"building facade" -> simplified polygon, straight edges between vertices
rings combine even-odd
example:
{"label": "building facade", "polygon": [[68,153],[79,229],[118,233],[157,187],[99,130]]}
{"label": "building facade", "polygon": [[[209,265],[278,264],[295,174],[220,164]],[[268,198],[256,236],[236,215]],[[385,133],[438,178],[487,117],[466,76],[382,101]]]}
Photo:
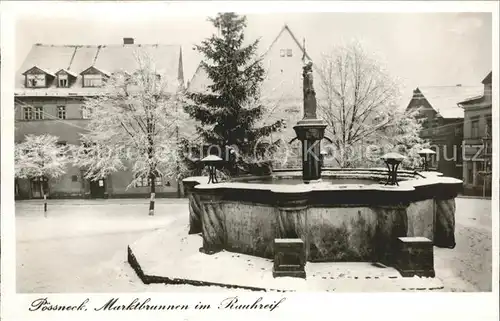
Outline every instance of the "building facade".
{"label": "building facade", "polygon": [[464,193],[472,195],[479,195],[490,196],[492,184],[491,176],[492,168],[492,71],[482,80],[483,88],[483,93],[479,96],[473,96],[459,103],[464,109],[464,137],[463,146],[464,150],[463,169]]}
{"label": "building facade", "polygon": [[422,119],[422,128],[420,137],[430,142],[432,149],[437,153],[432,158],[430,168],[442,173],[446,176],[463,179],[462,158],[463,153],[462,148],[464,117],[464,110],[457,104],[466,98],[477,94],[483,89],[478,86],[476,87],[456,85],[458,86],[448,86],[420,87],[415,89],[411,100],[407,108],[408,111],[417,111],[417,117]]}
{"label": "building facade", "polygon": [[[134,44],[133,38],[124,38],[123,44],[115,45],[82,46],[78,45],[53,45],[35,44],[32,48],[16,75],[15,94],[15,143],[22,142],[26,135],[50,134],[59,138],[59,144],[81,145],[80,134],[85,132],[88,121],[87,116],[82,108],[85,99],[101,92],[103,83],[112,73],[125,71],[132,74],[138,66],[135,56],[138,52],[146,52],[155,63],[155,67],[161,76],[179,80],[180,85],[184,83],[181,47],[172,45],[144,45]],[[148,180],[131,188],[127,188],[133,178],[132,172],[118,172],[97,181],[90,181],[84,178],[82,169],[69,165],[66,174],[59,178],[42,181],[38,179],[15,179],[16,199],[41,198],[39,184],[45,184],[49,198],[97,198],[120,197],[139,197],[149,195]],[[155,183],[157,197],[178,195],[178,183],[175,178],[165,177]]]}

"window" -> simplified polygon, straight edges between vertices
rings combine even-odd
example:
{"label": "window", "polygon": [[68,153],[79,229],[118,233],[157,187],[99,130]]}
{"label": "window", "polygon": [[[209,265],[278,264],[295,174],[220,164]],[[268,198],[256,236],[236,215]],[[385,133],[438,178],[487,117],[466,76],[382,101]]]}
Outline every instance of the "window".
{"label": "window", "polygon": [[[63,149],[63,151],[64,151],[67,144],[65,141],[59,141],[61,142],[57,142],[57,144],[56,144],[58,148]],[[60,157],[64,156],[64,152],[60,153],[57,155]]]}
{"label": "window", "polygon": [[66,107],[64,106],[59,106],[57,107],[58,117],[60,119],[66,119]]}
{"label": "window", "polygon": [[86,87],[98,87],[102,86],[102,75],[98,74],[88,74],[83,76],[83,86]]}
{"label": "window", "polygon": [[462,166],[463,162],[463,149],[461,145],[457,146],[457,158],[456,163],[457,161],[457,166]]}
{"label": "window", "polygon": [[469,162],[468,165],[467,177],[468,181],[469,184],[473,184],[473,167],[472,162]]}
{"label": "window", "polygon": [[285,57],[285,49],[281,49],[280,52],[280,57]]}
{"label": "window", "polygon": [[85,119],[89,119],[90,117],[90,113],[89,109],[84,106],[81,107],[82,118]]}
{"label": "window", "polygon": [[30,74],[26,75],[26,86],[31,88],[35,88],[46,87],[46,75],[44,74]]}
{"label": "window", "polygon": [[486,137],[491,137],[492,135],[492,115],[487,115],[486,118],[486,125],[484,135]]}
{"label": "window", "polygon": [[487,141],[486,139],[484,146],[485,144],[485,148],[484,152],[486,155],[487,156],[491,156],[492,154],[492,148],[491,141]]}
{"label": "window", "polygon": [[476,138],[480,136],[479,133],[479,120],[475,119],[477,120],[472,120],[471,125],[471,136],[472,138]]}
{"label": "window", "polygon": [[479,185],[483,185],[483,183],[484,173],[480,173],[484,171],[484,165],[482,161],[478,161],[477,163],[476,161],[476,173],[475,171],[476,179],[476,184]]}
{"label": "window", "polygon": [[68,79],[68,75],[66,74],[60,74],[58,77],[58,87],[60,87],[64,88],[68,87],[69,82]]}
{"label": "window", "polygon": [[[145,176],[143,177],[141,177],[136,183],[136,187],[146,187],[150,186],[149,181],[149,179]],[[162,178],[160,177],[156,177],[155,180],[155,186],[161,186],[162,184]]]}
{"label": "window", "polygon": [[31,120],[33,118],[32,111],[32,107],[26,107],[22,108],[24,109],[24,119],[27,120]]}
{"label": "window", "polygon": [[146,177],[141,177],[136,183],[136,187],[144,187],[149,186],[148,181]]}
{"label": "window", "polygon": [[287,57],[292,57],[292,49],[287,49]]}
{"label": "window", "polygon": [[430,167],[435,168],[437,168],[438,164],[438,158],[439,150],[436,148],[430,148],[437,154],[434,154],[430,155],[429,161]]}
{"label": "window", "polygon": [[34,115],[34,119],[37,120],[42,120],[43,118],[43,107],[35,107]]}
{"label": "window", "polygon": [[76,175],[72,175],[72,182],[77,182],[78,180],[78,176]]}
{"label": "window", "polygon": [[476,168],[478,172],[483,171],[483,162],[477,162],[477,164]]}

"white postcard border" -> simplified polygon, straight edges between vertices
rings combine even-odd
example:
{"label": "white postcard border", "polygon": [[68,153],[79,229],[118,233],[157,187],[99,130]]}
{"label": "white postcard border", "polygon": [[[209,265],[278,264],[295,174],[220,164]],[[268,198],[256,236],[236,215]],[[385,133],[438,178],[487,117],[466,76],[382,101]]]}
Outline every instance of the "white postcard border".
{"label": "white postcard border", "polygon": [[[374,1],[354,2],[201,2],[165,3],[161,2],[107,3],[38,1],[40,2],[2,2],[1,31],[2,63],[1,153],[2,161],[1,207],[2,219],[2,282],[1,310],[3,320],[135,320],[139,319],[158,320],[172,319],[177,320],[220,319],[298,319],[318,317],[334,320],[359,320],[368,319],[401,320],[493,320],[498,317],[499,267],[499,220],[498,215],[493,215],[493,293],[385,293],[375,294],[299,293],[289,294],[257,292],[250,293],[226,292],[181,294],[177,293],[79,294],[16,294],[15,234],[13,163],[14,110],[13,101],[15,28],[15,18],[17,14],[43,16],[50,18],[56,15],[75,17],[89,13],[112,19],[129,15],[147,19],[149,15],[164,14],[166,10],[168,15],[208,15],[220,11],[234,10],[243,13],[272,12],[318,12],[322,11],[349,12],[361,11],[366,12],[459,12],[464,11],[493,12],[493,88],[499,89],[498,74],[498,42],[499,36],[498,3],[492,2],[443,1],[439,2],[378,2]],[[179,312],[107,312],[35,313],[28,310],[30,303],[37,298],[48,297],[52,302],[74,304],[89,298],[95,305],[89,306],[89,310],[116,296],[125,301],[135,298],[153,298],[155,302],[173,303],[194,305],[198,302],[206,302],[216,307],[225,298],[238,295],[242,301],[251,302],[261,296],[270,301],[286,298],[282,305],[273,312],[257,311],[232,311],[216,309],[199,312],[193,309]],[[493,95],[494,142],[493,153],[496,159],[499,154],[498,136],[499,132],[499,96]],[[498,197],[499,193],[499,184],[493,184],[493,194],[492,207],[493,213],[499,213]],[[499,165],[496,161],[492,182],[499,182]]]}

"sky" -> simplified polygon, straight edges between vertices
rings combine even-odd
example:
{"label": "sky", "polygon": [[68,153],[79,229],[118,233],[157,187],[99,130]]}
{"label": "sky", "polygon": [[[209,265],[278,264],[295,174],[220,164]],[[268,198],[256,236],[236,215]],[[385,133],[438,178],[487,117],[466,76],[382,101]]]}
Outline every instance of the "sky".
{"label": "sky", "polygon": [[[260,39],[261,49],[265,51],[286,23],[298,39],[305,39],[308,53],[314,61],[319,61],[322,54],[328,52],[334,46],[355,40],[361,43],[366,51],[374,53],[392,76],[400,79],[404,100],[409,101],[412,90],[419,86],[468,85],[480,86],[482,79],[492,70],[492,20],[490,13],[289,13],[247,14],[246,40]],[[16,25],[16,66],[18,70],[33,44],[121,44],[123,37],[133,37],[136,43],[148,44],[157,43],[182,45],[185,79],[191,79],[201,57],[192,47],[216,31],[205,16],[168,16],[155,15],[147,18],[114,15],[112,19],[89,15],[77,17],[58,16],[55,12],[51,19],[31,15],[27,17],[19,16]]]}

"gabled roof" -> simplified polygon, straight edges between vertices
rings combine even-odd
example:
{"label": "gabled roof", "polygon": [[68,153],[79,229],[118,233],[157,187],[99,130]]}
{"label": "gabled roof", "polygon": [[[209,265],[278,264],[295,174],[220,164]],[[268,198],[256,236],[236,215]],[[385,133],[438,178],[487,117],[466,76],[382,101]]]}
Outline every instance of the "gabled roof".
{"label": "gabled roof", "polygon": [[285,24],[277,36],[262,56],[263,57],[268,53],[282,35],[284,32],[288,32],[289,34],[295,42],[298,47],[303,55],[303,57],[310,61],[313,61],[307,53],[305,49],[298,40],[293,33],[289,27]]}
{"label": "gabled roof", "polygon": [[79,73],[82,75],[93,74],[100,73],[109,77],[110,75],[111,77],[111,73],[102,69],[97,68],[93,66],[92,66]]}
{"label": "gabled roof", "polygon": [[[273,48],[277,43],[280,38],[284,37],[285,34],[287,34],[292,38],[294,43],[298,48],[300,53],[300,57],[312,61],[310,57],[307,53],[305,49],[300,43],[289,27],[285,24],[269,46],[257,59],[262,60],[266,58],[270,53]],[[197,91],[207,91],[212,82],[209,78],[208,75],[200,63],[197,68],[189,84],[188,90]],[[274,84],[268,84],[274,90],[278,86]],[[317,65],[313,65],[313,69],[317,72],[316,66]],[[266,82],[265,80],[263,86],[266,87]],[[299,78],[298,81],[302,81]]]}
{"label": "gabled roof", "polygon": [[490,70],[490,73],[482,80],[482,84],[492,84],[492,73]]}
{"label": "gabled roof", "polygon": [[[93,94],[100,92],[100,88],[90,88],[82,87],[81,73],[93,66],[101,72],[109,74],[121,71],[126,71],[131,73],[137,69],[136,53],[143,52],[149,55],[154,62],[157,70],[161,74],[162,78],[178,80],[183,84],[184,80],[181,72],[183,68],[181,54],[182,48],[178,45],[164,45],[160,44],[146,45],[137,44],[123,45],[56,45],[34,44],[16,76],[15,91],[16,96],[61,96]],[[23,72],[35,66],[42,70],[62,70],[69,71],[77,76],[75,83],[70,88],[59,88],[55,82],[47,88],[25,88]],[[167,90],[172,91],[177,90],[179,84],[172,81]]]}
{"label": "gabled roof", "polygon": [[64,73],[65,73],[75,78],[79,77],[77,76],[79,75],[69,70],[65,69],[61,69],[54,74],[58,75]]}
{"label": "gabled roof", "polygon": [[53,77],[55,77],[55,74],[48,70],[49,69],[44,69],[35,65],[24,72],[23,71],[22,75],[30,74],[28,73],[33,73],[33,71],[44,73]]}
{"label": "gabled roof", "polygon": [[429,86],[427,87],[419,87],[416,89],[412,100],[417,99],[425,99],[434,110],[442,117],[452,119],[464,117],[464,110],[459,105],[459,103],[470,97],[482,95],[483,86]]}

